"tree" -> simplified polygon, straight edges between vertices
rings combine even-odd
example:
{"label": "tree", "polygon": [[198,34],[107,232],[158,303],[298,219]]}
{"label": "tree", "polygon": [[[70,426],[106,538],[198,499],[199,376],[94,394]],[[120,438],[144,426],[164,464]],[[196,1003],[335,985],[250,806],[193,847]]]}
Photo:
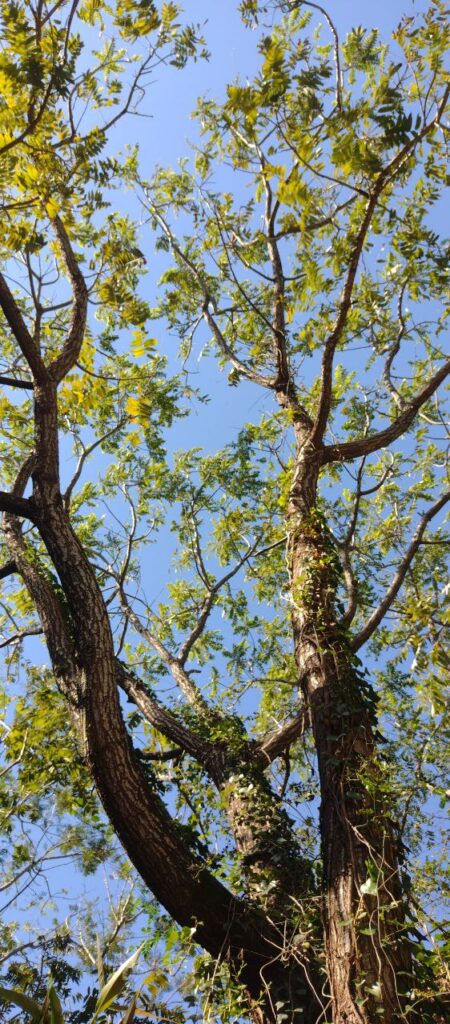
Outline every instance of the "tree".
{"label": "tree", "polygon": [[[317,4],[277,4],[286,14],[261,38],[261,70],[252,83],[231,85],[221,107],[208,99],[198,105],[202,134],[192,173],[187,165],[144,179],[134,150],[120,161],[105,150],[109,125],[80,134],[74,104],[89,99],[94,109],[115,102],[125,58],[109,47],[98,60],[107,82],[103,93],[96,72],[78,75],[74,18],[111,20],[111,12],[72,7],[63,26],[43,8],[3,6],[6,45],[2,72],[10,90],[3,105],[4,272],[0,278],[6,466],[1,502],[8,594],[16,636],[42,629],[51,659],[54,708],[67,707],[80,748],[79,777],[93,779],[107,818],[143,882],[172,918],[213,959],[212,981],[221,992],[225,966],[237,999],[232,1013],[250,1013],[260,1024],[285,1020],[363,1024],[442,1020],[448,998],[440,950],[446,934],[433,917],[433,894],[441,876],[417,830],[443,794],[444,630],[446,466],[447,427],[439,398],[450,367],[440,344],[447,320],[441,304],[448,277],[448,250],[438,231],[445,174],[447,86],[443,64],[448,23],[442,3],[435,2],[425,14],[398,27],[392,56],[373,30],[355,29],[341,44],[330,16]],[[165,431],[184,411],[183,396],[195,397],[187,367],[198,334],[251,406],[250,387],[266,397],[263,415],[214,453],[194,449],[166,458]],[[136,225],[128,215],[109,212],[111,190],[124,184],[135,190],[169,261],[158,309],[151,310],[138,289],[146,270]],[[175,8],[140,3],[117,8],[113,20],[127,40],[156,31],[181,64],[199,45],[195,29],[174,29]],[[145,551],[174,513],[179,575],[169,583],[170,603],[152,608],[139,581],[149,572]],[[171,377],[148,332],[148,319],[161,316],[182,339],[183,369]],[[71,438],[78,461],[69,483],[61,483],[59,448]],[[77,488],[93,449],[104,453],[97,480]],[[161,699],[155,689],[169,674],[183,700]],[[144,59],[121,110],[127,111],[149,65]],[[328,37],[308,32],[312,13],[321,15]],[[253,2],[240,5],[247,21],[263,17]],[[97,327],[87,315],[89,302],[97,305]],[[126,721],[122,694],[134,707]],[[295,817],[313,800],[303,824]]]}

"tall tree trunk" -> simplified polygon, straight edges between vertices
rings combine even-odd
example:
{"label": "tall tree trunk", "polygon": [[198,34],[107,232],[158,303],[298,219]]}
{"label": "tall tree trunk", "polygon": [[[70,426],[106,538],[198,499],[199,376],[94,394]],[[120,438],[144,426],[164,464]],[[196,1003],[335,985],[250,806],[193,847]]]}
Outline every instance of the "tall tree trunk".
{"label": "tall tree trunk", "polygon": [[310,709],[321,787],[320,823],[323,861],[323,894],[327,968],[331,994],[333,1024],[372,1024],[379,1019],[388,1024],[404,1020],[404,993],[410,987],[412,973],[410,951],[405,936],[398,860],[387,809],[383,802],[380,767],[377,762],[374,738],[374,704],[369,685],[357,671],[344,630],[336,622],[335,597],[341,570],[335,549],[315,500],[319,460],[315,451],[300,450],[291,496],[288,515],[289,557],[295,654],[303,693]]}

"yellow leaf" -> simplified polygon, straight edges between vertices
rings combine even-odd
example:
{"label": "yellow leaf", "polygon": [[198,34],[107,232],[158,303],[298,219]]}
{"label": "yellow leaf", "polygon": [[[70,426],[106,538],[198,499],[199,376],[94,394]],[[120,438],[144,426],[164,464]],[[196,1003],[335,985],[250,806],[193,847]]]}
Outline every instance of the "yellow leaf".
{"label": "yellow leaf", "polygon": [[126,406],[126,410],[128,414],[132,417],[139,417],[139,406],[140,404],[138,399],[131,397],[127,401]]}
{"label": "yellow leaf", "polygon": [[57,214],[59,209],[58,205],[54,199],[50,198],[45,202],[45,208],[47,213],[50,218],[54,218]]}

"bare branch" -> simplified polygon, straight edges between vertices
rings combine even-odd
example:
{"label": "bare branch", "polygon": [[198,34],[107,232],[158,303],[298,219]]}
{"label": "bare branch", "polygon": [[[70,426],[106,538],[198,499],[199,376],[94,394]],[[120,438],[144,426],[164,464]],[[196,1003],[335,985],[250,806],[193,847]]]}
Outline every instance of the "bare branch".
{"label": "bare branch", "polygon": [[450,490],[435,502],[422,517],[411,541],[399,566],[390,586],[378,607],[372,614],[363,628],[352,638],[351,647],[353,651],[357,651],[371,636],[382,620],[394,601],[403,583],[409,568],[421,543],[423,535],[429,523],[445,506],[450,500]]}
{"label": "bare branch", "polygon": [[150,200],[147,193],[147,201],[150,211],[169,241],[173,252],[192,273],[204,297],[202,309],[203,317],[211,330],[220,349],[238,372],[254,383],[267,388],[273,388],[274,381],[254,371],[234,354],[211,311],[211,307],[216,315],[216,305],[207,285],[195,264],[182,250],[165,219]]}
{"label": "bare branch", "polygon": [[32,499],[27,499],[22,497],[16,496],[11,493],[0,491],[0,512],[8,513],[34,522],[36,517],[36,510]]}
{"label": "bare branch", "polygon": [[267,249],[273,276],[273,314],[272,333],[274,341],[274,352],[276,375],[274,386],[280,405],[291,409],[297,419],[300,419],[307,428],[311,428],[312,422],[306,411],[299,406],[294,380],[291,375],[286,340],[285,297],[285,281],[282,261],[276,238],[275,228],[278,203],[273,204],[273,196],[270,181],[265,172],[266,161],[263,152],[258,149],[261,171],[266,195],[265,212],[265,224]]}
{"label": "bare branch", "polygon": [[118,684],[140,711],[149,723],[170,741],[203,764],[208,745],[205,741],[183,725],[163,706],[129,667],[117,660],[116,663]]}
{"label": "bare branch", "polygon": [[4,647],[19,643],[23,639],[29,636],[36,636],[44,634],[42,628],[35,628],[33,629],[26,629],[16,633],[5,639],[0,642],[0,648],[4,648]]}
{"label": "bare branch", "polygon": [[6,563],[0,568],[0,580],[4,579],[18,572],[18,569],[15,560],[11,560]]}
{"label": "bare branch", "polygon": [[84,464],[89,455],[106,440],[118,432],[126,421],[124,417],[111,429],[86,448],[84,448],[79,458],[75,472],[63,495],[64,507],[69,508],[73,491],[81,476]]}
{"label": "bare branch", "polygon": [[26,325],[19,307],[4,277],[0,272],[0,306],[35,380],[41,384],[46,384],[48,380],[48,372],[35,343]]}
{"label": "bare branch", "polygon": [[235,565],[232,569],[217,581],[210,589],[204,601],[197,621],[189,636],[184,642],[181,647],[178,656],[178,661],[183,666],[196,641],[202,633],[214,603],[216,597],[222,587],[226,585],[239,571],[246,562],[252,557],[256,557],[256,553],[257,541]]}
{"label": "bare branch", "polygon": [[391,368],[394,360],[400,349],[401,343],[406,331],[406,324],[403,311],[403,301],[405,292],[407,285],[406,279],[402,286],[398,300],[398,317],[400,325],[395,341],[388,353],[383,372],[383,379],[390,394],[400,410],[404,408],[405,404],[404,400],[393,383],[391,377]]}
{"label": "bare branch", "polygon": [[340,58],[339,39],[337,30],[330,16],[324,7],[309,0],[295,0],[290,5],[292,9],[302,6],[307,6],[320,12],[326,20],[334,38],[334,51],[336,71],[336,107],[342,111],[342,92],[343,84],[341,67],[340,62]]}
{"label": "bare branch", "polygon": [[165,646],[144,624],[130,605],[122,585],[118,582],[119,597],[123,610],[136,630],[156,651],[162,660],[168,667],[179,688],[191,705],[203,716],[211,714],[211,710],[206,700],[192,681],[179,659],[173,655]]}
{"label": "bare branch", "polygon": [[0,385],[8,386],[20,389],[33,390],[33,382],[31,381],[17,379],[9,377],[10,376],[0,375]]}
{"label": "bare branch", "polygon": [[342,625],[349,626],[353,620],[357,610],[358,588],[358,582],[354,574],[350,555],[350,551],[352,547],[362,498],[377,492],[384,484],[392,469],[390,464],[383,473],[381,479],[370,488],[362,489],[362,479],[366,459],[363,457],[356,476],[356,487],[354,504],[349,523],[344,539],[336,542],[341,554],[344,580],[346,588],[348,602],[347,607],[340,621]]}
{"label": "bare branch", "polygon": [[450,358],[440,368],[423,387],[413,400],[407,403],[398,417],[386,428],[368,437],[338,444],[325,446],[322,451],[321,460],[322,465],[337,461],[342,462],[370,454],[390,445],[409,429],[421,407],[433,394],[450,373]]}
{"label": "bare branch", "polygon": [[275,379],[266,377],[251,369],[247,364],[237,357],[229,345],[225,337],[211,313],[210,306],[216,311],[214,301],[210,295],[206,292],[205,301],[203,307],[203,317],[211,330],[220,349],[237,371],[252,382],[264,387],[273,389],[275,385]]}
{"label": "bare branch", "polygon": [[42,937],[40,936],[36,939],[21,943],[9,950],[7,952],[0,956],[0,965],[2,965],[12,958],[17,956],[27,949],[42,949]]}
{"label": "bare branch", "polygon": [[71,283],[73,295],[72,318],[68,337],[61,352],[52,363],[50,367],[50,372],[56,384],[61,381],[76,363],[81,350],[86,324],[88,293],[85,281],[81,272],[70,241],[65,228],[59,216],[56,216],[52,222],[60,245],[64,261]]}
{"label": "bare branch", "polygon": [[309,724],[309,713],[307,708],[303,708],[294,718],[288,721],[277,730],[258,743],[256,751],[262,761],[265,765],[269,764],[279,756],[285,752],[287,748],[301,736],[305,731]]}

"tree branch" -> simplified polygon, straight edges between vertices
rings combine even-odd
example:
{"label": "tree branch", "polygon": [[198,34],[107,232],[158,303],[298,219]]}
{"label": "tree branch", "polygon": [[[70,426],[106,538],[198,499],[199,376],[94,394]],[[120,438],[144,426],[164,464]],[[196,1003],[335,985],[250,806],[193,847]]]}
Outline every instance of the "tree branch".
{"label": "tree branch", "polygon": [[0,273],[0,306],[34,378],[38,382],[45,385],[48,380],[48,372],[35,343],[26,325],[18,305],[2,273]]}
{"label": "tree branch", "polygon": [[203,316],[206,322],[211,330],[220,349],[235,369],[243,376],[255,383],[263,387],[273,389],[275,385],[275,379],[269,378],[253,370],[234,353],[211,313],[209,307],[215,307],[214,300],[206,291],[205,296],[205,301],[202,308]]}
{"label": "tree branch", "polygon": [[15,560],[11,560],[6,563],[0,568],[0,580],[4,579],[18,572],[18,568]]}
{"label": "tree branch", "polygon": [[204,764],[207,745],[204,740],[180,723],[167,709],[162,706],[156,698],[130,668],[117,659],[116,661],[118,685],[141,712],[145,719],[167,739],[195,758],[200,764]]}
{"label": "tree branch", "polygon": [[256,751],[264,765],[270,764],[304,733],[309,724],[309,713],[307,708],[303,708],[294,718],[289,720],[277,730],[258,743]]}
{"label": "tree branch", "polygon": [[0,512],[8,513],[35,522],[36,518],[36,511],[32,498],[29,499],[6,492],[0,490]]}
{"label": "tree branch", "polygon": [[0,648],[3,648],[19,642],[23,639],[29,636],[37,636],[43,634],[43,629],[41,628],[32,629],[24,630],[12,635],[4,640],[0,641]]}
{"label": "tree branch", "polygon": [[274,381],[254,371],[235,355],[226,340],[210,310],[210,305],[216,313],[215,302],[200,272],[193,262],[183,251],[176,240],[168,224],[146,194],[150,211],[166,236],[174,253],[186,267],[190,270],[199,286],[204,298],[202,309],[203,317],[213,334],[219,348],[239,373],[255,383],[267,388],[273,388]]}
{"label": "tree branch", "polygon": [[295,0],[289,5],[293,9],[303,6],[307,6],[320,12],[326,20],[334,38],[334,51],[336,71],[336,107],[342,111],[342,92],[343,84],[340,60],[339,39],[337,30],[330,16],[324,7],[309,0]]}
{"label": "tree branch", "polygon": [[393,362],[399,351],[402,341],[407,329],[403,311],[403,301],[405,292],[407,285],[407,279],[402,285],[398,301],[397,309],[400,326],[394,343],[388,352],[382,376],[387,389],[400,410],[404,408],[405,404],[404,400],[393,383],[391,377],[391,370]]}
{"label": "tree branch", "polygon": [[182,692],[190,704],[203,716],[211,714],[211,710],[207,702],[190,678],[179,658],[174,656],[156,636],[144,625],[139,617],[130,606],[122,585],[118,583],[119,598],[124,612],[136,630],[154,649],[167,666]]}
{"label": "tree branch", "polygon": [[370,454],[391,444],[407,431],[413,422],[418,411],[425,402],[432,396],[439,386],[450,373],[450,358],[440,368],[430,379],[412,401],[405,405],[404,409],[398,417],[386,428],[368,437],[338,444],[325,446],[322,451],[321,458],[322,465],[337,461],[342,462]]}
{"label": "tree branch", "polygon": [[235,576],[246,562],[252,557],[256,557],[258,553],[256,552],[257,542],[256,542],[237,563],[232,569],[211,586],[202,606],[198,620],[191,632],[180,648],[177,659],[181,665],[185,664],[186,660],[196,641],[201,635],[213,606],[216,597],[221,588]]}
{"label": "tree branch", "polygon": [[126,421],[126,418],[123,418],[112,428],[86,448],[84,446],[78,461],[75,472],[64,493],[63,498],[65,507],[69,508],[73,491],[81,476],[84,464],[89,455],[106,440],[119,431]]}
{"label": "tree branch", "polygon": [[350,256],[349,265],[341,297],[337,319],[333,328],[325,343],[322,360],[321,391],[316,417],[310,441],[316,446],[321,442],[327,426],[332,400],[332,379],[334,355],[343,333],[351,305],[354,285],[361,255],[369,228],[380,197],[384,190],[388,186],[397,170],[411,154],[419,143],[435,128],[445,108],[450,91],[450,86],[447,86],[435,117],[429,122],[409,141],[402,148],[379,174],[367,204],[365,213]]}
{"label": "tree branch", "polygon": [[31,381],[17,379],[9,377],[10,376],[0,375],[0,385],[9,386],[14,387],[20,389],[33,390],[33,382]]}
{"label": "tree branch", "polygon": [[273,204],[273,196],[270,182],[265,171],[266,162],[263,152],[258,148],[258,152],[266,196],[265,211],[265,224],[267,249],[273,276],[273,316],[272,333],[274,340],[274,349],[276,376],[274,387],[280,405],[291,409],[296,418],[302,421],[303,425],[310,429],[312,422],[307,412],[299,406],[294,380],[291,375],[286,340],[285,297],[285,280],[282,261],[276,238],[275,228],[278,203]]}
{"label": "tree branch", "polygon": [[58,215],[52,222],[60,245],[64,261],[71,283],[73,294],[72,317],[68,337],[61,352],[50,365],[50,373],[56,383],[60,382],[75,365],[81,350],[86,324],[88,293],[85,281],[80,269],[67,233],[61,220]]}
{"label": "tree branch", "polygon": [[424,533],[429,523],[445,506],[450,500],[450,490],[437,500],[422,517],[411,542],[398,568],[393,580],[384,597],[377,608],[372,614],[363,628],[353,638],[351,642],[351,649],[356,652],[372,635],[393,603],[404,581],[408,570],[419,547]]}

